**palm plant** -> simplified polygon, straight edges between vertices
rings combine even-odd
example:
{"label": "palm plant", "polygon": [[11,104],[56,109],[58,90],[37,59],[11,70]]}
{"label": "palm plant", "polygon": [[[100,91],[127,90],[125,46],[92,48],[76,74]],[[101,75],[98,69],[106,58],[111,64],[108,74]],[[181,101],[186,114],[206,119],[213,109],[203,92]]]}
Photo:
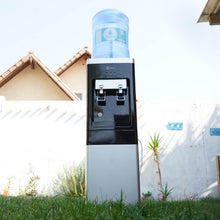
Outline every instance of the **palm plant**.
{"label": "palm plant", "polygon": [[150,140],[147,145],[147,148],[152,151],[153,151],[154,160],[157,166],[157,170],[159,178],[159,183],[158,183],[160,186],[160,191],[163,191],[162,181],[160,168],[159,155],[159,151],[162,150],[161,142],[161,138],[159,133],[157,134],[155,133],[153,137],[151,136],[150,135]]}
{"label": "palm plant", "polygon": [[157,171],[159,178],[159,183],[160,189],[159,191],[162,195],[162,200],[165,201],[167,200],[167,198],[171,193],[173,189],[174,188],[169,189],[168,186],[167,182],[164,188],[162,182],[161,172],[160,169],[159,152],[163,149],[161,145],[161,138],[159,133],[157,134],[155,133],[153,137],[151,136],[150,135],[150,140],[147,145],[147,148],[152,151],[153,151],[154,160],[157,165]]}
{"label": "palm plant", "polygon": [[159,133],[157,134],[155,133],[153,137],[151,136],[150,135],[150,140],[147,145],[147,148],[152,151],[153,151],[154,160],[157,165],[157,170],[159,178],[159,182],[158,184],[160,185],[160,189],[162,192],[163,188],[161,174],[160,169],[159,152],[159,151],[163,149],[162,148],[160,144],[161,144],[161,138]]}

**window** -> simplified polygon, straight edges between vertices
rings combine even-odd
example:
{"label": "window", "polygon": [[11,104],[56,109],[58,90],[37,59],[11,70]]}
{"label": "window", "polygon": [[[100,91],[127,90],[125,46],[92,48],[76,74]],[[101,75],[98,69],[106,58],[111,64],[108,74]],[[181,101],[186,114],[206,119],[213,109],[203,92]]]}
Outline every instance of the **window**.
{"label": "window", "polygon": [[80,100],[82,100],[82,93],[75,93]]}

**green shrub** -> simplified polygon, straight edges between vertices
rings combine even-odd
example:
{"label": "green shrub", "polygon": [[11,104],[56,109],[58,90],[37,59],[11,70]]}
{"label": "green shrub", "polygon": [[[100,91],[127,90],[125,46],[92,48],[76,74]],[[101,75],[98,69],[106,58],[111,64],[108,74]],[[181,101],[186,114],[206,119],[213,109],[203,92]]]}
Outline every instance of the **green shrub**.
{"label": "green shrub", "polygon": [[66,196],[70,196],[81,197],[85,196],[85,167],[84,162],[81,162],[77,167],[75,163],[74,163],[70,166],[64,166],[63,168],[63,172],[58,173],[57,178],[55,181],[55,185],[54,190],[56,194],[62,194]]}
{"label": "green shrub", "polygon": [[29,180],[27,185],[24,190],[24,195],[29,196],[34,196],[38,195],[38,189],[37,191],[38,183],[39,179],[40,181],[40,177],[36,175],[33,169],[34,168],[29,168],[31,169],[30,172]]}

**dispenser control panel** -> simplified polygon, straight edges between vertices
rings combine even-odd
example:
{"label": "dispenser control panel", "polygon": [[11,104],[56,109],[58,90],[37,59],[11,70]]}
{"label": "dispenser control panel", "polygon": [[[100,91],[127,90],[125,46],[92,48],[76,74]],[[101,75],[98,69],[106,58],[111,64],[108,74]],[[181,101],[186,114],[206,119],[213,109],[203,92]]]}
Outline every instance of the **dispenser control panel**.
{"label": "dispenser control panel", "polygon": [[129,94],[127,84],[127,79],[95,79],[93,102],[94,103],[93,108],[93,126],[97,128],[112,129],[120,127],[126,127],[131,126],[131,117],[129,103],[130,103],[129,98]]}
{"label": "dispenser control panel", "polygon": [[98,104],[101,105],[106,105],[106,95],[108,95],[112,93],[116,98],[115,100],[117,105],[123,105],[125,100],[125,96],[127,92],[127,83],[126,79],[114,79],[108,80],[105,79],[101,80],[96,80],[95,83],[95,87],[97,99]]}

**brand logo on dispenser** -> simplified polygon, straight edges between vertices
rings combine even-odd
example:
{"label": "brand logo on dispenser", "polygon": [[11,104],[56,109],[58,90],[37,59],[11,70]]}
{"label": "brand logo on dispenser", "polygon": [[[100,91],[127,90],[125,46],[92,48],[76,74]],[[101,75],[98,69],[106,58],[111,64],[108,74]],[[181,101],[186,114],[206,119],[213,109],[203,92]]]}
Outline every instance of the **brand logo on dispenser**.
{"label": "brand logo on dispenser", "polygon": [[118,28],[102,28],[104,29],[97,30],[95,36],[95,44],[97,44],[101,42],[108,41],[117,41],[126,44],[127,42],[126,31],[123,30]]}

